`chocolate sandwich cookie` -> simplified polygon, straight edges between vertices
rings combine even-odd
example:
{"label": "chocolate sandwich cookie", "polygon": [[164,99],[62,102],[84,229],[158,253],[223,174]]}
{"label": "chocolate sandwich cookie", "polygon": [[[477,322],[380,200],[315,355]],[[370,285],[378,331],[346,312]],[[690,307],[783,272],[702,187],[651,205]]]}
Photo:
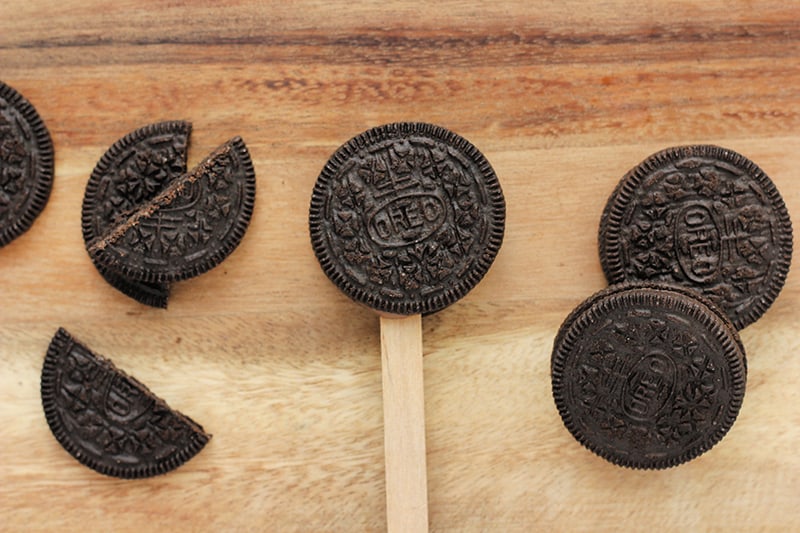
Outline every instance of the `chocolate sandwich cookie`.
{"label": "chocolate sandwich cookie", "polygon": [[59,329],[50,343],[45,359],[41,379],[41,395],[46,419],[56,439],[78,461],[102,474],[123,478],[142,478],[166,473],[178,467],[196,455],[206,444],[210,437],[201,426],[188,417],[172,409],[140,382],[116,368],[111,361],[93,353],[63,329]]}
{"label": "chocolate sandwich cookie", "polygon": [[29,229],[35,219],[42,211],[48,200],[52,186],[53,172],[53,146],[48,130],[31,103],[11,87],[0,81],[0,247],[4,246]]}
{"label": "chocolate sandwich cookie", "polygon": [[595,453],[617,465],[635,468],[654,469],[675,466],[699,456],[720,441],[735,421],[744,397],[746,378],[745,355],[734,326],[726,316],[692,291],[677,291],[669,286],[624,285],[611,287],[598,293],[576,308],[564,322],[555,340],[551,363],[553,394],[556,405],[566,427],[579,442]]}
{"label": "chocolate sandwich cookie", "polygon": [[312,246],[325,274],[352,299],[382,312],[405,315],[436,312],[461,298],[479,282],[492,264],[502,242],[505,223],[505,202],[497,177],[485,157],[467,140],[441,127],[422,123],[394,123],[370,129],[347,142],[332,155],[318,178],[312,195],[309,218]]}
{"label": "chocolate sandwich cookie", "polygon": [[185,122],[175,121],[155,124],[136,130],[119,141],[100,160],[89,182],[84,199],[82,224],[86,248],[96,267],[113,286],[142,303],[165,308],[171,283],[198,275],[216,266],[238,246],[249,224],[255,201],[255,176],[249,152],[239,136],[221,146],[190,172],[186,172],[186,153],[191,126]]}
{"label": "chocolate sandwich cookie", "polygon": [[[142,204],[150,201],[174,180],[185,173],[191,124],[185,121],[167,121],[148,125],[131,132],[115,143],[101,158],[89,179],[84,196],[82,211],[82,226],[84,242],[91,243],[129,216]],[[101,265],[92,259],[96,267],[104,278],[115,288],[142,303],[156,307],[166,307],[169,293],[169,283],[149,283],[126,278]]]}
{"label": "chocolate sandwich cookie", "polygon": [[601,265],[611,284],[631,279],[682,285],[699,291],[727,313],[736,327],[741,329],[758,319],[778,296],[788,272],[792,253],[792,228],[786,207],[773,182],[751,161],[736,152],[715,146],[700,145],[670,148],[652,155],[625,175],[609,199],[601,219],[599,237]]}

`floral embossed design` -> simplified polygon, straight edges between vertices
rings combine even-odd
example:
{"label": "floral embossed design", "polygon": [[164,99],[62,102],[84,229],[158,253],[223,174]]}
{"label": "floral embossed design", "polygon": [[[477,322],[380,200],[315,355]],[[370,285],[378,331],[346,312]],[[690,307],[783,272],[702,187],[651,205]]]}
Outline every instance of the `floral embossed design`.
{"label": "floral embossed design", "polygon": [[[607,325],[593,330],[587,337],[594,340],[578,358],[575,394],[588,423],[617,439],[633,439],[650,446],[664,446],[687,443],[715,423],[715,416],[720,410],[719,383],[725,382],[719,366],[707,354],[715,348],[669,317],[651,316],[645,319],[617,313]],[[660,372],[647,367],[644,377],[635,375],[637,365],[644,361],[652,365],[647,356],[655,353],[675,368]],[[649,416],[645,418],[632,417],[624,405],[637,402],[644,407]],[[647,409],[643,402],[656,402],[657,408]],[[661,368],[672,368],[666,364]]]}
{"label": "floral embossed design", "polygon": [[113,191],[105,203],[105,219],[113,223],[120,221],[121,214],[129,212],[135,207],[153,198],[172,178],[181,174],[185,168],[183,155],[173,144],[155,149],[151,147],[141,147],[129,161],[123,167],[118,169],[119,177],[114,186]]}
{"label": "floral embossed design", "polygon": [[144,257],[153,258],[181,258],[200,250],[212,239],[222,241],[235,223],[236,219],[230,217],[231,212],[236,210],[244,184],[232,178],[233,169],[238,169],[237,161],[229,156],[221,156],[194,182],[187,184],[176,200],[160,210],[153,216],[131,228],[122,241],[122,245]]}
{"label": "floral embossed design", "polygon": [[667,288],[638,290],[612,287],[592,301],[593,307],[585,307],[566,326],[574,337],[565,345],[565,334],[560,331],[554,351],[559,367],[554,373],[554,391],[562,416],[566,411],[569,430],[587,440],[591,448],[621,464],[658,467],[700,451],[731,421],[731,408],[737,412],[743,389],[744,355],[739,351],[739,361],[731,361],[729,351],[737,351],[735,338],[724,339],[719,335],[730,336],[730,331],[706,325],[718,320],[712,316],[699,321],[697,313],[701,304],[682,300]]}
{"label": "floral embossed design", "polygon": [[10,86],[0,82],[0,247],[5,246],[28,230],[44,208],[49,198],[53,179],[53,146],[48,130],[33,106],[23,96]]}
{"label": "floral embossed design", "polygon": [[[691,160],[681,165],[681,169],[670,174],[661,181],[654,180],[640,194],[636,205],[631,206],[630,224],[621,230],[621,239],[629,261],[627,268],[635,279],[692,283],[699,282],[685,263],[704,261],[716,265],[713,274],[702,278],[703,291],[724,308],[731,308],[758,295],[767,279],[771,262],[778,251],[770,227],[763,193],[729,170],[718,168],[713,161]],[[685,206],[698,206],[708,212],[707,224],[692,225],[691,215],[685,215]],[[677,246],[681,240],[688,241],[687,245]],[[681,253],[688,258],[682,263]],[[696,250],[700,257],[692,257]]]}
{"label": "floral embossed design", "polygon": [[[483,220],[478,198],[481,194],[481,185],[474,175],[476,170],[448,154],[445,146],[422,139],[411,139],[387,143],[359,154],[335,177],[329,201],[332,219],[330,237],[342,252],[340,259],[354,278],[364,278],[376,286],[413,294],[425,287],[433,287],[464,274],[464,267],[483,235],[487,222]],[[364,231],[372,223],[373,231]]]}
{"label": "floral embossed design", "polygon": [[98,216],[98,223],[104,229],[121,221],[139,206],[153,198],[166,187],[170,181],[186,171],[186,139],[176,135],[167,142],[150,143],[147,139],[139,143],[127,154],[120,158],[123,162],[118,166],[111,169],[105,178],[108,182],[106,196],[97,200],[102,209]]}
{"label": "floral embossed design", "polygon": [[737,328],[742,328],[759,317],[776,297],[784,282],[791,256],[791,225],[783,202],[773,184],[755,164],[735,152],[712,146],[694,146],[669,149],[653,155],[626,175],[610,198],[601,223],[600,248],[603,267],[610,281],[636,280],[678,284],[698,290],[729,314]]}
{"label": "floral embossed design", "polygon": [[[119,457],[122,462],[130,463],[135,455],[138,461],[148,458],[154,461],[158,454],[176,446],[190,438],[193,432],[191,427],[178,418],[162,405],[156,405],[151,397],[143,393],[129,377],[121,378],[106,364],[99,363],[93,356],[75,346],[64,364],[61,374],[61,390],[56,402],[80,440],[95,443],[100,446],[104,457]],[[124,409],[141,415],[122,420],[118,419],[118,413],[109,407],[108,395],[115,395],[117,404],[132,401],[133,405],[124,405]]]}

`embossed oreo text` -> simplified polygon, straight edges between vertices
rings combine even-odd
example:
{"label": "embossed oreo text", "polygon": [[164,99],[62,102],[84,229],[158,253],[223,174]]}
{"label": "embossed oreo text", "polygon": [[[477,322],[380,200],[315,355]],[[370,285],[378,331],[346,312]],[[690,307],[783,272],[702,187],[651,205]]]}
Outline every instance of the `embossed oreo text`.
{"label": "embossed oreo text", "polygon": [[688,205],[678,216],[675,227],[675,248],[679,263],[684,274],[693,281],[701,283],[713,280],[719,274],[720,260],[720,247],[721,241],[717,225],[710,210],[701,204]]}
{"label": "embossed oreo text", "polygon": [[571,393],[575,401],[575,415],[585,426],[610,438],[626,442],[636,442],[639,449],[653,451],[666,450],[676,446],[688,446],[719,423],[728,399],[725,387],[729,380],[722,367],[708,355],[718,350],[709,340],[682,327],[679,319],[667,313],[633,309],[614,311],[609,320],[595,326],[585,337],[595,339],[576,355],[576,370]]}
{"label": "embossed oreo text", "polygon": [[633,194],[635,198],[625,209],[619,229],[620,256],[625,278],[680,283],[701,289],[705,295],[736,318],[742,310],[755,305],[775,282],[775,264],[786,254],[771,222],[773,209],[768,196],[756,181],[734,165],[713,158],[688,157],[664,166],[647,177]]}
{"label": "embossed oreo text", "polygon": [[369,221],[367,225],[371,237],[377,244],[391,247],[402,246],[422,240],[435,232],[445,221],[446,209],[444,200],[435,194],[416,194],[395,198],[381,206],[367,217]]}
{"label": "embossed oreo text", "polygon": [[625,414],[633,420],[647,420],[659,414],[667,402],[672,398],[676,377],[676,365],[668,355],[658,352],[651,352],[636,363],[623,384],[622,397],[622,407]]}
{"label": "embossed oreo text", "polygon": [[456,282],[467,273],[476,251],[487,238],[487,195],[474,162],[444,143],[420,136],[380,142],[362,150],[343,163],[333,179],[325,208],[331,215],[327,237],[345,273],[357,284],[370,287],[385,297],[400,299],[433,294]]}

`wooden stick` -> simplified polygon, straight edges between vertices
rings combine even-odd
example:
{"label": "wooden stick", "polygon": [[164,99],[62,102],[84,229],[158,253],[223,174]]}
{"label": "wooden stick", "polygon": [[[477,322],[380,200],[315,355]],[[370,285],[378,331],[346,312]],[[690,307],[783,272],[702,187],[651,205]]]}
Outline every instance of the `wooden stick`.
{"label": "wooden stick", "polygon": [[383,390],[385,464],[387,510],[387,525],[389,533],[412,533],[428,531],[427,481],[426,464],[422,340],[421,315],[413,315],[405,317],[381,317],[382,376]]}

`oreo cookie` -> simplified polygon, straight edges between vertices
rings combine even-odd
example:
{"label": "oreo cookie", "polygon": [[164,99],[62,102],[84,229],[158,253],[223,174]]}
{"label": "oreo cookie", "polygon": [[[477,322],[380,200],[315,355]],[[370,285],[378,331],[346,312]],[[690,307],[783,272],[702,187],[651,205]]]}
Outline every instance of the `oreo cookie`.
{"label": "oreo cookie", "polygon": [[595,453],[615,464],[632,468],[653,469],[672,467],[697,457],[718,443],[733,425],[743,401],[746,381],[746,362],[744,350],[732,322],[710,303],[690,290],[675,290],[670,286],[625,284],[611,287],[596,294],[576,308],[563,323],[555,340],[551,363],[553,394],[557,408],[566,427],[579,442]]}
{"label": "oreo cookie", "polygon": [[750,160],[731,150],[709,145],[671,147],[651,156],[626,174],[610,197],[602,215],[599,233],[599,248],[602,267],[610,283],[638,280],[681,285],[699,291],[727,313],[738,330],[744,328],[759,318],[776,299],[786,279],[792,255],[792,227],[784,202],[770,178]]}
{"label": "oreo cookie", "polygon": [[495,173],[486,158],[467,140],[441,127],[423,123],[394,123],[370,129],[348,141],[333,154],[317,179],[312,196],[309,217],[312,246],[325,274],[352,299],[382,312],[403,315],[434,313],[461,298],[481,280],[493,262],[503,240],[505,221],[505,200]]}
{"label": "oreo cookie", "polygon": [[29,229],[48,201],[53,182],[53,146],[49,132],[33,106],[19,92],[0,81],[0,247],[5,246]]}
{"label": "oreo cookie", "polygon": [[201,426],[188,417],[172,409],[139,381],[115,367],[112,362],[92,352],[63,329],[59,329],[50,343],[43,366],[41,381],[41,394],[44,411],[49,427],[60,444],[79,462],[102,474],[122,478],[142,478],[163,474],[180,466],[193,457],[204,447],[211,437]]}
{"label": "oreo cookie", "polygon": [[83,231],[87,250],[97,268],[112,285],[141,303],[166,308],[170,283],[198,275],[218,265],[238,246],[249,224],[255,201],[255,175],[249,153],[242,139],[237,137],[222,145],[190,172],[186,172],[186,152],[191,125],[184,122],[166,122],[145,127],[130,134],[114,145],[100,161],[87,186],[83,209]]}

